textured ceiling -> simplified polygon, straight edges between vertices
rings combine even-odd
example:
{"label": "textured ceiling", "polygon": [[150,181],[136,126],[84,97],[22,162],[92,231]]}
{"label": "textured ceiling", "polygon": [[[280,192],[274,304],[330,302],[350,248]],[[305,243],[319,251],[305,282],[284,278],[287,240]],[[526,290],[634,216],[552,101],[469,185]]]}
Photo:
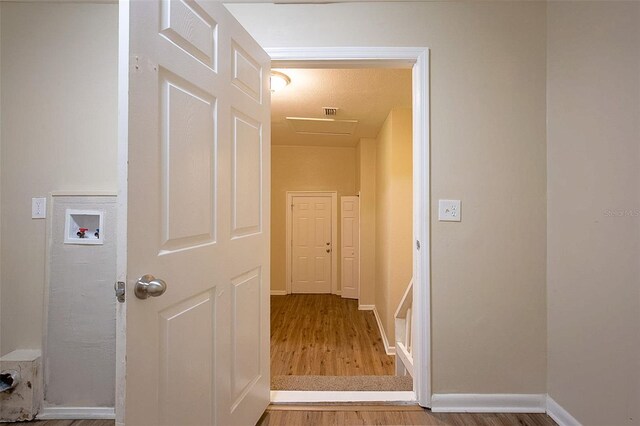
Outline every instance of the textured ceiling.
{"label": "textured ceiling", "polygon": [[[285,88],[272,94],[272,145],[355,146],[360,138],[375,138],[391,109],[412,106],[412,74],[410,69],[379,69],[277,69],[291,77],[291,83]],[[325,118],[322,107],[339,107],[337,115],[332,117],[337,120],[359,120],[354,135],[347,136],[303,134],[296,133],[285,117]]]}

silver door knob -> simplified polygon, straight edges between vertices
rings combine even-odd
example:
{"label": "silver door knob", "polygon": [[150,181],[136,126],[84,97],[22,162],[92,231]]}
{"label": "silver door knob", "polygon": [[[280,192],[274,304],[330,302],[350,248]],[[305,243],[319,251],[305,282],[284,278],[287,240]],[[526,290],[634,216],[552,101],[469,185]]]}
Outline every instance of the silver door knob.
{"label": "silver door knob", "polygon": [[146,299],[149,297],[156,297],[160,296],[166,292],[167,286],[166,282],[160,279],[155,278],[153,275],[147,274],[138,279],[136,283],[134,288],[134,292],[137,298],[142,299]]}

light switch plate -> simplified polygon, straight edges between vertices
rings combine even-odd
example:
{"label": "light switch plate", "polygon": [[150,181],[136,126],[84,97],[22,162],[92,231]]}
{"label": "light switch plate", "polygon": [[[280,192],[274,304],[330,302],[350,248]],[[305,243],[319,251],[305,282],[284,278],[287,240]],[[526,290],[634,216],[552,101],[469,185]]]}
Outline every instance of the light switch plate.
{"label": "light switch plate", "polygon": [[39,197],[37,198],[32,198],[32,219],[42,219],[46,218],[46,197]]}
{"label": "light switch plate", "polygon": [[450,221],[461,222],[461,200],[439,200],[439,213],[438,215],[439,221]]}

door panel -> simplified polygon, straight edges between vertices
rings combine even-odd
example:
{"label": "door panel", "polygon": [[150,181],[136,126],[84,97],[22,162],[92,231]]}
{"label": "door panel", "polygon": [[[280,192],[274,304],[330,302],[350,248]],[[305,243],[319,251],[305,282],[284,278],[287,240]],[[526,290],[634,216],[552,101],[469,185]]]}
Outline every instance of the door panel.
{"label": "door panel", "polygon": [[232,134],[232,216],[233,220],[232,235],[236,237],[252,234],[259,233],[261,229],[262,173],[261,167],[262,141],[261,124],[236,110],[231,110],[233,123]]}
{"label": "door panel", "polygon": [[[127,266],[128,270],[125,422],[129,425],[235,425],[256,424],[269,400],[269,228],[270,128],[269,58],[218,1],[159,0],[122,2],[120,7],[129,8],[130,28],[127,236]],[[168,282],[165,294],[143,300],[135,298],[133,288],[138,277],[149,273]]]}
{"label": "door panel", "polygon": [[161,0],[161,27],[160,34],[201,62],[216,72],[217,49],[217,22],[195,2],[188,4],[182,1]]}
{"label": "door panel", "polygon": [[[173,409],[177,406],[193,410],[192,424],[199,425],[214,424],[213,409],[204,410],[200,407],[208,407],[213,398],[214,384],[212,379],[213,365],[213,339],[215,311],[215,288],[183,302],[159,312],[160,326],[160,378],[159,399],[160,415],[165,424],[183,424],[182,412]],[[192,391],[193,386],[200,390],[196,395]],[[184,356],[184,352],[191,354],[188,358]]]}
{"label": "door panel", "polygon": [[341,272],[342,294],[342,298],[348,298],[359,299],[359,294],[360,261],[359,258],[359,197],[355,196],[345,196],[341,198]]}
{"label": "door panel", "polygon": [[292,200],[293,204],[292,227],[292,293],[331,293],[332,276],[331,251],[333,250],[331,217],[332,207],[331,197],[323,196],[293,196]]}
{"label": "door panel", "polygon": [[261,311],[260,298],[260,287],[261,283],[260,270],[256,269],[233,280],[232,286],[233,319],[231,331],[232,352],[231,369],[232,412],[241,403],[245,395],[260,378],[260,357],[262,349],[260,343],[260,339],[255,339],[254,330],[260,330]]}
{"label": "door panel", "polygon": [[[216,118],[215,113],[216,99],[211,95],[166,70],[161,68],[159,74],[161,89],[160,107],[161,111],[160,125],[161,133],[161,173],[163,178],[161,192],[163,242],[161,250],[169,252],[178,249],[183,249],[214,242],[215,214],[213,201],[215,197],[215,173],[216,155],[214,141]],[[190,165],[188,169],[184,167],[185,163]]]}

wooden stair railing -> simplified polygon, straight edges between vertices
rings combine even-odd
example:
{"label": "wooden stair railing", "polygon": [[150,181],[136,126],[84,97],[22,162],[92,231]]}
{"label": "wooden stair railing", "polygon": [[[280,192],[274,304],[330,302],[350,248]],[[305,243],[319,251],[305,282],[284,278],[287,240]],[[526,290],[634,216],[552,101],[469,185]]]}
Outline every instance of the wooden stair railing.
{"label": "wooden stair railing", "polygon": [[395,321],[396,357],[396,375],[403,375],[410,374],[413,378],[412,334],[412,329],[413,325],[412,316],[413,294],[413,279],[409,284],[394,315]]}

